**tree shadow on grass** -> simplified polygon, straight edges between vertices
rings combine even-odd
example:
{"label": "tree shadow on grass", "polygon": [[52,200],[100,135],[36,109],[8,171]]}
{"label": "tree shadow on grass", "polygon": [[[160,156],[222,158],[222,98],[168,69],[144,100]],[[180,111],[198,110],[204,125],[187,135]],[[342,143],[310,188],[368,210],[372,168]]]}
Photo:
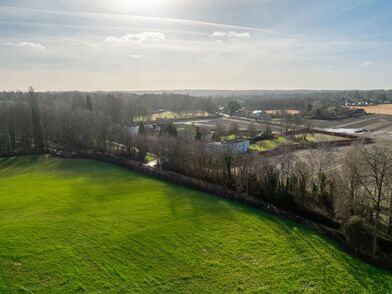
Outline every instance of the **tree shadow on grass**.
{"label": "tree shadow on grass", "polygon": [[[319,265],[324,268],[319,267],[315,269],[320,274],[320,278],[327,278],[326,276],[332,277],[342,270],[347,271],[347,276],[343,277],[336,277],[345,282],[349,277],[362,287],[362,290],[356,289],[360,292],[365,290],[371,292],[376,291],[380,293],[390,293],[392,289],[392,272],[368,264],[340,248],[338,244],[319,233],[311,229],[288,220],[283,219],[272,215],[267,215],[268,220],[278,226],[275,230],[281,237],[286,239],[286,244],[295,252],[299,255],[310,254],[314,253],[316,257],[325,262]],[[300,245],[305,246],[305,251]],[[260,217],[265,217],[265,213]]]}
{"label": "tree shadow on grass", "polygon": [[30,172],[34,171],[37,167],[41,168],[37,164],[44,161],[44,156],[34,155],[27,155],[25,156],[19,156],[0,158],[0,174],[3,176],[14,175],[14,174]]}
{"label": "tree shadow on grass", "polygon": [[[164,197],[165,201],[162,205],[168,205],[173,216],[178,215],[181,211],[177,209],[179,206],[187,208],[187,212],[195,222],[201,224],[205,213],[213,213],[217,217],[232,221],[233,217],[231,216],[227,201],[211,195],[147,176],[143,174],[128,170],[112,164],[91,160],[62,160],[57,167],[64,172],[64,178],[71,178],[80,177],[80,181],[71,184],[70,189],[74,190],[76,196],[74,208],[80,208],[80,195],[88,195],[89,199],[99,202],[118,200],[124,197],[141,197],[144,185],[151,193],[151,187],[155,185],[160,197]],[[219,204],[219,208],[215,207]]]}
{"label": "tree shadow on grass", "polygon": [[[241,209],[246,208],[248,213],[256,215],[264,222],[266,221],[271,223],[270,228],[280,237],[286,239],[285,244],[291,248],[299,257],[304,256],[308,253],[313,253],[315,257],[324,261],[328,268],[322,269],[318,268],[322,274],[329,274],[331,278],[337,273],[324,271],[329,270],[333,270],[336,263],[347,272],[349,276],[365,289],[370,292],[372,289],[381,289],[387,292],[391,291],[392,281],[392,272],[377,268],[364,262],[344,251],[333,241],[311,229],[280,217],[269,214],[229,199],[222,199],[208,194],[169,184],[166,187],[167,200],[171,213],[175,217],[181,217],[181,211],[178,207],[182,209],[184,205],[188,207],[188,213],[199,230],[209,230],[208,226],[203,221],[203,217],[207,214],[214,214],[218,221],[231,222],[235,222],[236,218],[231,209]],[[301,248],[298,243],[302,244],[306,248]],[[187,193],[192,190],[191,194]]]}
{"label": "tree shadow on grass", "polygon": [[236,203],[230,203],[231,201],[217,197],[212,195],[188,188],[171,184],[167,184],[165,187],[165,193],[167,201],[167,205],[169,206],[171,213],[174,217],[180,216],[184,214],[183,208],[186,208],[186,215],[189,215],[196,224],[203,225],[203,218],[208,214],[213,215],[217,220],[230,222],[235,220],[235,216],[231,211],[231,205]]}

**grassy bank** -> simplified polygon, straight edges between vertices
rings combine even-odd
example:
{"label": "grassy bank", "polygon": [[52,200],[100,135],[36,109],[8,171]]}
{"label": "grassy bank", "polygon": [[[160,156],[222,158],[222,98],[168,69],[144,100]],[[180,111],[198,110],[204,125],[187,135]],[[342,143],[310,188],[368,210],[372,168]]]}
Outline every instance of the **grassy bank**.
{"label": "grassy bank", "polygon": [[342,137],[316,133],[311,133],[306,135],[306,140],[302,134],[296,135],[292,138],[282,137],[284,136],[278,136],[272,139],[260,141],[250,145],[249,149],[256,151],[266,151],[274,149],[279,147],[283,145],[293,145],[298,144],[315,143],[320,142],[327,143],[333,141],[338,141],[346,139]]}

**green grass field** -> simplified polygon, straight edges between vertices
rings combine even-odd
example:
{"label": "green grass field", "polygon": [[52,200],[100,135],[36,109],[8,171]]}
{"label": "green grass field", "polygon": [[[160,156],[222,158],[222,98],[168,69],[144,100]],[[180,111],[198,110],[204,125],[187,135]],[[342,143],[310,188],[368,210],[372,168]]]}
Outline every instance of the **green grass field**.
{"label": "green grass field", "polygon": [[156,159],[154,155],[150,153],[147,153],[144,160],[146,163],[150,162]]}
{"label": "green grass field", "polygon": [[322,134],[316,133],[306,135],[306,140],[303,139],[303,135],[296,135],[294,139],[289,139],[285,137],[281,136],[277,136],[276,138],[267,140],[260,141],[250,145],[249,149],[255,151],[264,151],[271,150],[277,148],[282,145],[296,144],[303,143],[327,142],[345,140],[345,138],[337,136]]}
{"label": "green grass field", "polygon": [[220,137],[221,141],[229,141],[239,139],[240,137],[236,135],[233,134],[231,135],[222,136],[221,139]]}
{"label": "green grass field", "polygon": [[153,179],[111,165],[93,161],[59,159],[48,156],[28,156],[17,158],[0,159],[0,293],[236,293],[392,293],[392,273],[372,267],[343,252],[332,243],[312,231],[293,223],[229,201]]}
{"label": "green grass field", "polygon": [[260,141],[250,145],[249,148],[250,150],[257,151],[265,151],[274,149],[282,145],[288,144],[292,144],[295,142],[289,140],[285,137],[281,136],[278,136],[277,138],[266,140]]}
{"label": "green grass field", "polygon": [[340,136],[336,136],[318,133],[311,133],[306,136],[306,140],[303,139],[303,135],[297,135],[295,136],[297,141],[302,143],[311,142],[328,142],[335,141],[348,140],[345,138]]}

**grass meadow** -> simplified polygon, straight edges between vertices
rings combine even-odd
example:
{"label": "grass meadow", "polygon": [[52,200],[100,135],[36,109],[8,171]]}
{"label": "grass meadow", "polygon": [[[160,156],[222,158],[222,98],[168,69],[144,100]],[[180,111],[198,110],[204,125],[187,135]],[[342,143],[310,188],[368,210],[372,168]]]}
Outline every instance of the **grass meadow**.
{"label": "grass meadow", "polygon": [[311,133],[306,136],[306,140],[304,140],[302,134],[296,135],[294,139],[290,139],[286,137],[282,136],[278,136],[272,139],[264,140],[252,144],[248,147],[252,151],[266,151],[270,150],[275,149],[283,145],[292,145],[306,143],[312,143],[323,142],[327,143],[332,141],[336,141],[345,140],[345,138],[338,136],[329,135],[317,133]]}
{"label": "grass meadow", "polygon": [[146,177],[110,164],[87,160],[68,160],[45,156],[25,156],[17,158],[0,158],[0,293],[282,293],[392,293],[392,274],[364,263],[342,251],[330,241],[308,229],[296,224],[237,203]]}

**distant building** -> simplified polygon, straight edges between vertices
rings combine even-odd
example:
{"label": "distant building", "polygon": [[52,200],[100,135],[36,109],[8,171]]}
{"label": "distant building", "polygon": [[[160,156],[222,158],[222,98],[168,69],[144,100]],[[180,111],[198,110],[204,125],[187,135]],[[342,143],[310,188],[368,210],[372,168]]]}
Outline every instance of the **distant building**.
{"label": "distant building", "polygon": [[140,129],[139,125],[135,125],[137,126],[130,126],[129,125],[128,130],[131,135],[137,135],[139,132],[139,127]]}
{"label": "distant building", "polygon": [[212,150],[217,150],[225,152],[229,152],[238,154],[247,152],[250,144],[250,140],[232,140],[234,141],[230,141],[216,142],[208,144]]}
{"label": "distant building", "polygon": [[270,120],[271,118],[269,114],[263,110],[255,110],[251,112],[251,118],[263,120]]}
{"label": "distant building", "polygon": [[[160,134],[161,128],[158,124],[148,124],[144,125],[144,134],[152,135],[157,136]],[[129,127],[128,125],[128,130],[131,135],[138,135],[140,131],[140,125],[130,125]]]}

